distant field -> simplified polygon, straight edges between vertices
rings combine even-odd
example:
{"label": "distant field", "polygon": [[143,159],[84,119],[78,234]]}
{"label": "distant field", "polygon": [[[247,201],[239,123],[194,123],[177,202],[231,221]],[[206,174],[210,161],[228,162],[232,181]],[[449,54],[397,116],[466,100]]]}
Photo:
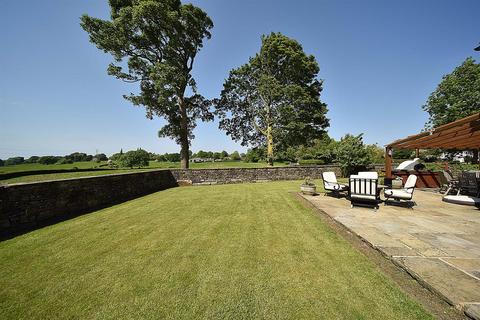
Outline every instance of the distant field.
{"label": "distant field", "polygon": [[[106,166],[106,162],[97,163],[91,162],[76,162],[72,164],[53,165],[31,164],[24,164],[12,166],[8,166],[0,167],[0,183],[7,184],[26,182],[33,182],[51,180],[74,178],[120,173],[137,172],[154,169],[180,168],[180,162],[161,162],[151,161],[149,167],[142,168],[128,169],[123,168],[119,169],[110,169]],[[266,163],[248,163],[241,161],[226,161],[222,162],[194,163],[189,164],[192,169],[209,168],[246,168],[265,167]],[[14,177],[6,177],[2,175],[13,173],[24,173],[25,175]],[[65,172],[44,173],[39,173],[34,171],[47,171],[50,170],[65,170]],[[89,171],[68,171],[75,168]],[[285,163],[275,163],[275,166],[285,166]]]}

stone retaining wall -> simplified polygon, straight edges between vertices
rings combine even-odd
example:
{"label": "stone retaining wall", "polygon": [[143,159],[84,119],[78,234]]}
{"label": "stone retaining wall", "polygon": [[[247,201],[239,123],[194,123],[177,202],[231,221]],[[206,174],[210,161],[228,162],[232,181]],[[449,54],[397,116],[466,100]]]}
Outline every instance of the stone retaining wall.
{"label": "stone retaining wall", "polygon": [[298,166],[263,168],[242,168],[173,170],[156,170],[134,173],[118,174],[61,180],[0,186],[0,238],[8,237],[12,234],[37,228],[44,225],[76,215],[92,211],[144,195],[182,184],[198,185],[203,184],[216,184],[286,180],[298,180],[307,178],[320,179],[322,171],[334,171],[340,177],[340,170],[339,166],[325,165],[323,166]]}
{"label": "stone retaining wall", "polygon": [[0,186],[0,238],[5,238],[23,231],[34,229],[46,224],[115,204],[157,191],[177,186],[176,181],[170,170],[156,170],[143,172],[90,177],[81,178]]}
{"label": "stone retaining wall", "polygon": [[320,179],[323,171],[334,171],[338,177],[342,174],[338,166],[326,165],[320,166],[299,166],[256,168],[236,168],[214,169],[209,169],[171,170],[174,177],[181,184],[191,184],[195,185],[204,184],[226,184],[231,183],[254,182],[285,180],[297,180],[309,177],[313,179]]}

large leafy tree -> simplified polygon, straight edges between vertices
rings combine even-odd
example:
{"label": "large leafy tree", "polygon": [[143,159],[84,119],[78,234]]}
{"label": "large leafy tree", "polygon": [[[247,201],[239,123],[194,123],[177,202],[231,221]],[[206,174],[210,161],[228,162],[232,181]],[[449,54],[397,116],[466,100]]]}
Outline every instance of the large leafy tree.
{"label": "large leafy tree", "polygon": [[173,138],[181,147],[182,168],[188,168],[189,150],[189,141],[194,138],[192,132],[198,119],[206,121],[214,119],[210,109],[210,102],[197,93],[195,81],[191,74],[196,55],[203,46],[203,39],[211,37],[210,30],[213,26],[211,19],[201,9],[190,4],[183,4],[178,0],[109,0],[111,11],[111,20],[103,20],[85,15],[81,16],[81,26],[90,35],[90,41],[103,51],[112,55],[115,61],[108,68],[108,74],[127,82],[138,82],[140,89],[138,94],[131,94],[124,97],[135,105],[145,107],[148,118],[152,119],[155,115],[166,119],[167,123],[159,132],[159,136]]}
{"label": "large leafy tree", "polygon": [[259,53],[249,59],[249,62],[231,71],[219,98],[216,102],[216,109],[220,119],[220,128],[224,130],[236,141],[241,141],[242,145],[252,145],[256,147],[266,146],[268,163],[272,166],[274,157],[274,148],[279,149],[294,145],[307,144],[315,138],[321,135],[330,124],[326,116],[327,106],[319,100],[322,89],[322,81],[317,78],[319,67],[314,57],[305,53],[301,45],[295,40],[278,33],[272,33],[262,37],[262,45]]}
{"label": "large leafy tree", "polygon": [[436,127],[462,118],[470,115],[476,112],[480,112],[480,64],[476,63],[474,59],[469,57],[451,73],[444,76],[441,82],[433,93],[429,97],[427,102],[422,108],[429,113],[430,117],[426,127]]}
{"label": "large leafy tree", "polygon": [[[433,128],[465,117],[480,111],[480,64],[476,62],[473,58],[469,57],[451,73],[444,76],[441,82],[433,93],[429,97],[427,102],[422,108],[429,113],[430,117],[426,125],[427,128]],[[473,163],[478,163],[478,150],[473,150],[474,154],[473,159]]]}

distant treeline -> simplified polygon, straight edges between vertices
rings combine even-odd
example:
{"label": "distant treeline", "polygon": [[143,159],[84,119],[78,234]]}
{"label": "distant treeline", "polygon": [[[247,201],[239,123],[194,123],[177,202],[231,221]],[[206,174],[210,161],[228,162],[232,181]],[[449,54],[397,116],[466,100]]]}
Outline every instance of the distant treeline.
{"label": "distant treeline", "polygon": [[[123,150],[108,157],[103,153],[92,155],[85,153],[77,152],[63,156],[55,156],[51,155],[43,156],[33,156],[26,158],[19,156],[9,158],[5,160],[0,159],[0,166],[6,166],[24,164],[35,164],[35,163],[47,165],[56,164],[68,164],[76,162],[87,162],[91,161],[98,162],[111,160],[119,163],[123,160],[134,157],[141,158],[143,164],[146,161],[173,162],[180,162],[181,157],[179,153],[168,153],[160,154],[149,152],[141,149],[123,152]],[[201,150],[196,153],[190,153],[190,159],[219,160],[241,160],[245,155],[235,151],[230,154],[225,151],[218,152]]]}
{"label": "distant treeline", "polygon": [[102,153],[94,155],[89,155],[85,153],[76,152],[71,154],[63,156],[54,156],[50,155],[46,156],[32,156],[26,159],[23,157],[18,156],[9,158],[5,160],[0,160],[0,166],[9,165],[28,164],[32,164],[36,163],[48,165],[51,164],[67,164],[77,162],[93,161],[97,162],[104,161],[108,160],[107,156]]}

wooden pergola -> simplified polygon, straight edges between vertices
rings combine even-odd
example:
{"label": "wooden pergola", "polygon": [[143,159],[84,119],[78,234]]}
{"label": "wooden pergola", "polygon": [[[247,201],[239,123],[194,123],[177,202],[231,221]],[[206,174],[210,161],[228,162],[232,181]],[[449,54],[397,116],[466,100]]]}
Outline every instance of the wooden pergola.
{"label": "wooden pergola", "polygon": [[385,168],[386,178],[392,179],[392,157],[393,149],[414,149],[418,158],[420,149],[445,149],[468,150],[476,150],[480,149],[480,112],[472,115],[421,133],[397,140],[391,143],[386,146],[385,161]]}

